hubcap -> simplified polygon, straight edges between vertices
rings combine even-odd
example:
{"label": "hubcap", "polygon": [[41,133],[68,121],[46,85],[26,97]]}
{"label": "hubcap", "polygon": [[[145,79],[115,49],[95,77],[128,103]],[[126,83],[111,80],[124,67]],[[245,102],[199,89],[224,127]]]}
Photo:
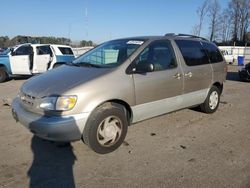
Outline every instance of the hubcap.
{"label": "hubcap", "polygon": [[109,147],[113,145],[118,141],[121,136],[122,129],[122,125],[121,121],[118,117],[114,116],[109,116],[106,118],[99,124],[97,132],[97,139],[100,145],[104,146],[105,147]]}
{"label": "hubcap", "polygon": [[209,101],[209,106],[211,110],[213,110],[217,107],[218,103],[218,101],[219,97],[217,92],[215,91],[214,91],[210,94]]}

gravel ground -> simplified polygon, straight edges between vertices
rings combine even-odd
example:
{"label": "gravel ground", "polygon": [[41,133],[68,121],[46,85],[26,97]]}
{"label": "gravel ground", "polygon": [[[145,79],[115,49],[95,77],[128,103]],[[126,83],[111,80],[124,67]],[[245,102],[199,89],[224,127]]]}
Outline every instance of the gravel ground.
{"label": "gravel ground", "polygon": [[90,187],[228,187],[235,187],[250,188],[250,123],[249,109],[250,101],[249,97],[250,89],[250,83],[238,82],[237,67],[230,66],[219,109],[216,113],[209,115],[193,110],[188,109],[161,116],[135,124],[129,127],[127,136],[122,146],[113,153],[102,155],[96,154],[80,141],[65,145],[58,145],[35,137],[21,125],[15,122],[12,117],[9,105],[13,97],[17,95],[18,89],[26,79],[13,80],[0,84],[0,162],[0,187]]}

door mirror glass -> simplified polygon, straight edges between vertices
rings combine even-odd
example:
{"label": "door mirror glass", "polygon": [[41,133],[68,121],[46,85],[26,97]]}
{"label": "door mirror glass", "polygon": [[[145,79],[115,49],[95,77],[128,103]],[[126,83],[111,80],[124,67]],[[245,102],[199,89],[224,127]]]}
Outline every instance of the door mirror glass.
{"label": "door mirror glass", "polygon": [[154,65],[153,63],[146,60],[143,60],[141,61],[134,67],[133,72],[136,73],[140,73],[153,72],[154,70]]}

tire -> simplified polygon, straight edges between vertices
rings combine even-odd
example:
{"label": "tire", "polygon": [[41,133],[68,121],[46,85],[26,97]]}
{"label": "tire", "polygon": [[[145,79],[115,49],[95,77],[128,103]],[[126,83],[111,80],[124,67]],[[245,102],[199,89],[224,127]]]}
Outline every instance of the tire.
{"label": "tire", "polygon": [[201,111],[202,111],[209,114],[214,113],[217,109],[219,105],[220,101],[220,94],[221,94],[219,90],[216,86],[212,86],[210,90],[204,103],[200,105]]}
{"label": "tire", "polygon": [[239,80],[243,82],[245,81],[240,72],[238,73],[239,77]]}
{"label": "tire", "polygon": [[7,80],[8,79],[8,75],[3,67],[0,67],[0,83],[1,83]]}
{"label": "tire", "polygon": [[117,149],[121,145],[124,140],[127,133],[128,121],[126,117],[126,109],[122,105],[115,103],[106,103],[94,110],[88,119],[84,129],[82,138],[84,143],[88,145],[91,149],[100,154],[104,154],[109,153]]}

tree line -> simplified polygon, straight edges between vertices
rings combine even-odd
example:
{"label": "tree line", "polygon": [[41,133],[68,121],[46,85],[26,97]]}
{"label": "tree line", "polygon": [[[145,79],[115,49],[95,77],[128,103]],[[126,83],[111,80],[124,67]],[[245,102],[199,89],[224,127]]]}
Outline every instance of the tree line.
{"label": "tree line", "polygon": [[[40,37],[22,36],[16,36],[10,39],[8,36],[0,36],[0,48],[5,48],[25,43],[31,43],[50,44],[54,44],[71,45],[72,43],[72,41],[70,39],[62,37]],[[94,44],[91,40],[87,41],[86,40],[82,40],[78,45],[74,45],[72,46],[78,47],[89,46],[93,46]]]}
{"label": "tree line", "polygon": [[213,41],[222,45],[246,45],[250,43],[250,34],[249,30],[250,20],[250,0],[230,0],[226,8],[222,10],[218,0],[206,0],[197,8],[197,14],[199,19],[198,23],[194,26],[192,30],[192,34],[200,36],[204,27],[208,27],[209,32],[207,37],[211,41]]}

